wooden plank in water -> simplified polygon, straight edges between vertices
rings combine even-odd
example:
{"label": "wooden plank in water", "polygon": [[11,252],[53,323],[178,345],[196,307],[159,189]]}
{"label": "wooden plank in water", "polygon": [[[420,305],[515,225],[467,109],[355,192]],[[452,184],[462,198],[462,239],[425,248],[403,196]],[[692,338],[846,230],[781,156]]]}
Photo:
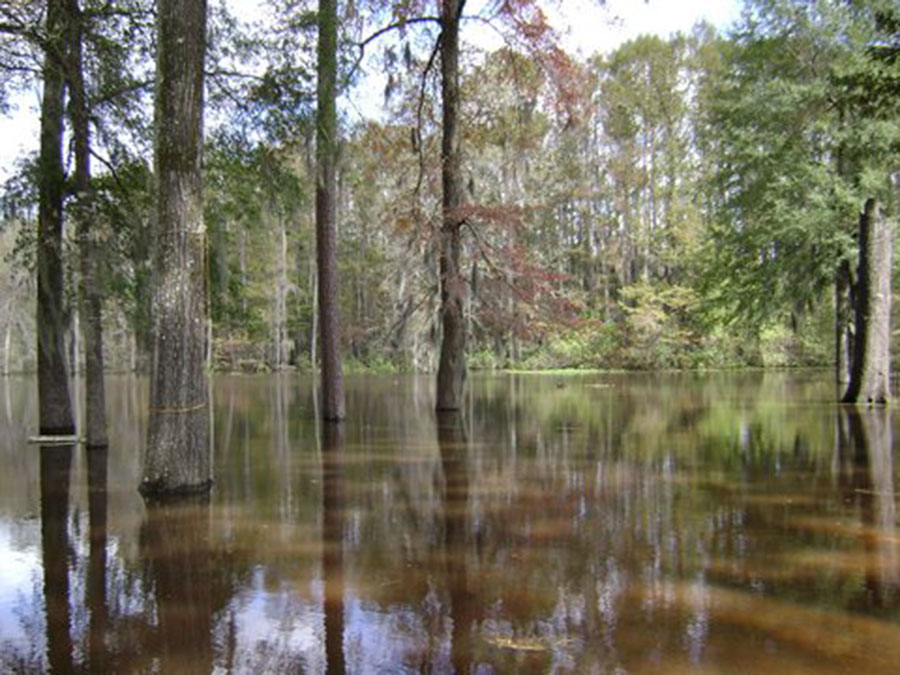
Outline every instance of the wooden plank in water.
{"label": "wooden plank in water", "polygon": [[77,435],[64,435],[60,436],[40,435],[29,437],[27,441],[29,444],[50,445],[70,445],[77,444],[81,441]]}

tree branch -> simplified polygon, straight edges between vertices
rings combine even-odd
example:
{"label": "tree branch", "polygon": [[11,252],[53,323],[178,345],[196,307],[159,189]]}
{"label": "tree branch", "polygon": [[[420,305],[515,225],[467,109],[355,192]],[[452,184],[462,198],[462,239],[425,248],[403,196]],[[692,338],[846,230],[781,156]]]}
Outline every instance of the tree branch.
{"label": "tree branch", "polygon": [[422,136],[422,120],[425,96],[425,91],[427,84],[427,79],[439,52],[443,37],[443,32],[436,39],[435,44],[422,75],[417,111],[417,120],[416,127],[414,131],[415,135],[416,147],[419,159],[419,171],[416,186],[414,192],[414,197],[417,204],[424,176],[425,164]]}
{"label": "tree branch", "polygon": [[377,39],[386,34],[395,30],[400,30],[408,25],[426,23],[435,23],[440,24],[440,18],[433,16],[421,16],[399,21],[380,28],[364,39],[356,44],[359,49],[359,54],[353,66],[350,70],[348,77],[350,80],[359,67],[365,55],[365,50],[368,45]]}

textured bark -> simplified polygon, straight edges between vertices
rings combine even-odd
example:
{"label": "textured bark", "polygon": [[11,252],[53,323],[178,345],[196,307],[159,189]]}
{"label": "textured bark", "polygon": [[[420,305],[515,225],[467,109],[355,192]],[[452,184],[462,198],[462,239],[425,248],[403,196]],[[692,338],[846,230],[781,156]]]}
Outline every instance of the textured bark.
{"label": "textured bark", "polygon": [[64,183],[62,147],[64,104],[64,77],[62,67],[65,45],[62,35],[65,19],[65,0],[48,0],[46,24],[47,37],[44,57],[40,147],[38,244],[36,257],[37,271],[37,349],[39,405],[39,427],[42,434],[73,434],[75,428],[68,385],[65,344],[66,320],[62,250],[62,206]]}
{"label": "textured bark", "polygon": [[342,468],[345,430],[342,423],[326,422],[322,431],[323,493],[323,563],[324,585],[325,641],[328,674],[341,675],[345,672],[345,662],[343,646],[344,636],[344,601],[343,558],[344,498]]}
{"label": "textured bark", "polygon": [[843,398],[845,403],[885,404],[890,398],[890,355],[891,255],[893,246],[890,226],[874,199],[868,199],[860,218],[859,235],[860,260],[857,286],[854,355],[849,384]]}
{"label": "textured bark", "polygon": [[316,146],[317,172],[316,199],[316,222],[319,308],[320,316],[322,399],[322,417],[327,420],[339,420],[345,417],[345,407],[340,350],[341,327],[340,323],[336,250],[336,195],[335,162],[338,130],[336,113],[337,33],[336,0],[319,0],[318,25],[319,34],[318,41],[317,129]]}
{"label": "textured bark", "polygon": [[208,490],[212,479],[208,424],[209,393],[204,367],[207,296],[206,233],[203,218],[201,161],[203,144],[203,74],[206,38],[206,0],[161,0],[158,4],[158,33],[156,119],[157,218],[153,267],[150,405],[147,450],[141,487],[143,494]]}
{"label": "textured bark", "polygon": [[68,0],[69,59],[67,65],[67,79],[71,98],[70,107],[75,154],[75,168],[74,181],[76,193],[75,215],[80,261],[79,310],[84,337],[85,384],[86,396],[86,442],[88,447],[105,447],[107,443],[102,332],[102,302],[98,287],[98,250],[94,240],[96,235],[92,202],[89,117],[85,93],[83,70],[83,38],[84,28],[78,0]]}
{"label": "textured bark", "polygon": [[459,110],[459,30],[464,0],[441,0],[441,35],[440,39],[442,104],[442,222],[440,234],[440,264],[442,339],[437,379],[436,406],[437,410],[458,410],[461,405],[466,369],[466,331],[464,311],[464,297],[465,283],[460,265],[462,219],[460,209],[463,203],[463,186],[458,128]]}
{"label": "textured bark", "polygon": [[71,543],[68,534],[69,493],[73,446],[42,446],[40,450],[41,534],[44,603],[46,615],[47,654],[49,663],[49,671],[53,673],[74,673],[73,642],[70,630],[71,621],[69,576]]}

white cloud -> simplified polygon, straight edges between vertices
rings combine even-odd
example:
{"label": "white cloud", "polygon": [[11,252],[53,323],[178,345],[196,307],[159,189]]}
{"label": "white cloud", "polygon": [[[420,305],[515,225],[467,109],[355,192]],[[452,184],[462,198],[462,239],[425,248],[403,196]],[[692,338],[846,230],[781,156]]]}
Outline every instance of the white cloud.
{"label": "white cloud", "polygon": [[566,45],[571,50],[586,55],[614,50],[618,45],[641,34],[650,34],[666,37],[675,32],[689,32],[696,23],[704,19],[718,28],[724,29],[739,17],[740,7],[738,0],[648,0],[608,0],[602,8],[595,0],[566,0],[560,4],[560,16],[555,18],[560,29],[564,32]]}

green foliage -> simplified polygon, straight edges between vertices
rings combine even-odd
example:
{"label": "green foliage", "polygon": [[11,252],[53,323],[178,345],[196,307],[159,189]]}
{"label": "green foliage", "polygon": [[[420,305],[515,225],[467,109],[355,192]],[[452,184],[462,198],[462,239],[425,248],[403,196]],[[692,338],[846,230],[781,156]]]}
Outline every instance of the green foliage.
{"label": "green foliage", "polygon": [[[896,3],[880,0],[853,3],[751,0],[736,31],[724,37],[705,25],[667,39],[645,35],[558,71],[511,47],[463,58],[461,131],[466,189],[465,237],[460,256],[466,282],[469,368],[700,368],[810,365],[831,361],[833,287],[836,264],[854,257],[857,213],[865,197],[876,194],[896,216],[898,194],[887,178],[896,174],[900,145],[900,51]],[[204,168],[210,303],[218,367],[252,371],[273,366],[309,367],[315,341],[313,50],[315,17],[304,4],[285,0],[272,4],[272,25],[243,26],[222,7],[213,12],[210,33],[209,99],[214,107]],[[343,350],[351,370],[433,369],[440,338],[436,227],[441,218],[438,110],[430,81],[401,75],[425,64],[415,36],[429,24],[409,22],[387,50],[392,105],[380,121],[344,118],[338,155],[338,247]],[[150,226],[153,208],[148,150],[152,14],[143,0],[116,3],[129,11],[102,19],[108,4],[93,1],[89,75],[100,161],[94,163],[104,294],[142,348],[148,325]],[[18,228],[19,246],[6,263],[27,274],[34,251],[35,166],[27,164],[5,187],[4,226]],[[383,4],[369,16],[351,2],[342,30],[381,19],[388,23],[415,16],[422,3]],[[346,79],[359,48],[344,34],[339,64]],[[351,90],[345,110],[359,111]],[[12,83],[0,81],[0,100]]]}
{"label": "green foliage", "polygon": [[871,78],[883,79],[882,66],[874,62],[867,49],[878,34],[864,3],[857,7],[835,2],[807,4],[778,0],[755,1],[728,48],[725,73],[716,87],[709,119],[718,141],[719,157],[714,190],[724,198],[704,241],[704,294],[723,317],[761,323],[772,320],[789,307],[814,303],[833,282],[839,261],[854,258],[854,236],[858,211],[868,196],[884,194],[887,175],[897,168],[893,151],[900,136],[896,104],[884,102],[877,90],[864,91]]}
{"label": "green foliage", "polygon": [[623,340],[624,346],[624,359],[629,366],[643,369],[660,368],[683,368],[692,366],[690,355],[699,341],[696,327],[699,299],[693,290],[684,286],[653,284],[639,282],[623,289],[621,306],[625,316]]}

